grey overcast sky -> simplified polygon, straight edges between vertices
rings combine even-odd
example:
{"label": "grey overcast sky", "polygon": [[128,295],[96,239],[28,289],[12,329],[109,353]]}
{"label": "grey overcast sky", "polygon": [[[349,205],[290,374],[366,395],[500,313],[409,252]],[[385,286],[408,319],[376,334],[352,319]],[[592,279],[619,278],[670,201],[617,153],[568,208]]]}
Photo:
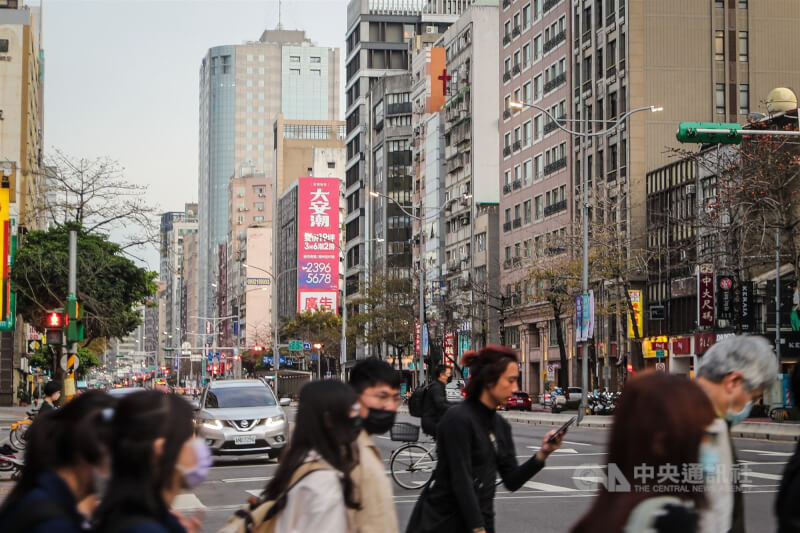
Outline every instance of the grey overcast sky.
{"label": "grey overcast sky", "polygon": [[[278,1],[274,0],[43,0],[43,45],[45,56],[45,146],[59,148],[76,157],[110,156],[125,167],[127,180],[149,186],[149,199],[163,211],[182,210],[185,202],[197,201],[199,68],[201,60],[209,47],[257,40],[265,28],[275,28],[278,20]],[[282,23],[286,29],[303,29],[314,43],[323,46],[344,48],[347,0],[283,0]],[[150,267],[157,270],[157,251],[151,250],[144,254]]]}

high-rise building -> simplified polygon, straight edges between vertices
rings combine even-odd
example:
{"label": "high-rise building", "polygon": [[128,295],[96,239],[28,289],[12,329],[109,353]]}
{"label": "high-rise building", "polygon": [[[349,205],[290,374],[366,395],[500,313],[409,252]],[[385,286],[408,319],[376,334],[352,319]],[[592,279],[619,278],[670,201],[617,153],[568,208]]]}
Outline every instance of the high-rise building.
{"label": "high-rise building", "polygon": [[[571,233],[571,205],[567,198],[572,198],[571,172],[572,166],[570,136],[560,130],[544,110],[554,118],[566,117],[571,99],[571,81],[576,74],[570,69],[569,26],[571,2],[547,0],[516,1],[502,0],[499,17],[500,25],[499,74],[500,146],[502,151],[499,175],[501,232],[500,237],[501,284],[504,321],[504,343],[521,351],[522,388],[533,394],[539,394],[543,384],[542,372],[548,364],[558,373],[558,352],[551,326],[555,319],[550,304],[537,296],[527,273],[532,263],[573,253],[566,244]],[[512,102],[522,102],[522,109],[514,109]]]}
{"label": "high-rise building", "polygon": [[[240,45],[220,46],[209,49],[200,66],[200,135],[199,200],[201,216],[199,228],[199,278],[201,287],[209,287],[218,280],[219,244],[226,244],[228,233],[228,187],[236,168],[245,164],[264,170],[268,180],[274,179],[274,152],[273,123],[280,112],[288,119],[331,121],[339,118],[340,92],[339,49],[314,46],[302,31],[276,29],[265,31],[259,40]],[[213,315],[219,306],[211,303],[211,292],[204,289],[199,292],[199,308],[204,315]]]}
{"label": "high-rise building", "polygon": [[[496,68],[499,49],[499,8],[497,0],[485,0],[468,8],[437,42],[435,46],[444,48],[446,71],[437,75],[445,77],[444,127],[446,171],[444,182],[446,202],[452,200],[440,214],[445,224],[445,253],[441,280],[446,290],[445,316],[440,317],[462,352],[475,346],[498,341],[497,308],[500,301],[500,267],[497,261],[490,261],[491,251],[499,248],[497,227],[499,192],[496,179],[500,172],[500,143],[497,108],[484,103],[498,101],[500,92],[496,78],[485,75]],[[429,206],[435,212],[438,207]]]}
{"label": "high-rise building", "polygon": [[[43,96],[44,74],[43,67],[44,53],[41,47],[41,8],[23,6],[15,0],[0,1],[0,186],[9,188],[9,208],[3,217],[11,222],[12,233],[18,228],[44,229],[47,223],[46,208],[46,181],[43,175]],[[18,370],[20,361],[14,354],[24,353],[25,327],[18,321],[16,331],[0,331],[0,405],[12,405],[16,400],[17,385],[24,374]],[[6,262],[8,258],[4,256],[1,260]]]}
{"label": "high-rise building", "polygon": [[160,233],[161,237],[160,262],[160,278],[165,284],[165,317],[164,330],[168,338],[172,338],[173,346],[179,346],[186,339],[183,321],[185,314],[182,309],[182,305],[185,299],[182,293],[184,288],[184,240],[189,235],[197,233],[198,229],[198,221],[197,204],[186,204],[183,212],[165,212],[161,217]]}
{"label": "high-rise building", "polygon": [[[410,67],[408,41],[418,35],[443,33],[474,0],[350,0],[348,7],[346,38],[347,54],[345,74],[346,108],[346,186],[347,216],[345,220],[346,234],[346,281],[349,294],[357,293],[362,282],[366,281],[366,268],[374,259],[370,238],[372,209],[369,191],[373,190],[376,168],[385,171],[388,160],[377,166],[373,166],[374,152],[370,143],[377,132],[370,129],[371,116],[375,114],[374,104],[370,99],[370,89],[380,79],[389,76],[409,73]],[[410,79],[405,93],[396,93],[392,98],[406,98],[393,104],[403,106],[409,99]],[[388,247],[384,246],[376,250],[378,263],[386,263]],[[410,237],[411,221],[401,220],[403,226],[399,231],[407,231]],[[396,151],[410,153],[410,138],[405,148]],[[410,264],[396,267],[410,273]],[[359,347],[358,357],[366,352]],[[411,192],[411,184],[409,179],[409,199]]]}
{"label": "high-rise building", "polygon": [[[591,118],[594,133],[611,126],[626,113],[640,109],[611,134],[595,137],[586,146],[578,136],[573,144],[574,174],[578,187],[582,178],[583,161],[588,160],[592,220],[614,225],[622,240],[632,249],[646,248],[646,175],[671,163],[669,149],[680,147],[675,138],[676,125],[682,121],[729,122],[746,123],[751,112],[768,112],[763,99],[775,87],[800,87],[800,64],[779,51],[797,48],[798,41],[796,29],[800,23],[800,3],[789,0],[716,0],[661,2],[657,0],[593,0],[574,10],[571,37],[573,71],[573,110],[577,119]],[[595,322],[596,342],[602,349],[610,385],[618,383],[625,365],[617,364],[640,347],[627,337],[624,315],[616,315]],[[645,290],[645,272],[630,281],[632,289],[642,289],[644,310],[652,303]],[[576,220],[582,215],[575,197],[573,213]],[[650,106],[664,109],[650,113]]]}

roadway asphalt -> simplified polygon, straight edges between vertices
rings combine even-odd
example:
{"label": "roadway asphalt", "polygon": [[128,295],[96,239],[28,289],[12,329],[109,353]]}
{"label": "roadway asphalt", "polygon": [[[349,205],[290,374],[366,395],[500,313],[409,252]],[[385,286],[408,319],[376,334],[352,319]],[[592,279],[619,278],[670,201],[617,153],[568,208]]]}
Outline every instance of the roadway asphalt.
{"label": "roadway asphalt", "polygon": [[[511,533],[541,532],[546,533],[566,532],[589,507],[596,491],[595,477],[606,458],[605,442],[610,432],[604,428],[575,428],[570,431],[561,450],[550,457],[545,468],[518,492],[512,494],[502,486],[498,488],[495,506],[498,532]],[[208,480],[194,491],[181,494],[175,502],[175,508],[186,513],[204,515],[205,531],[217,531],[231,514],[251,495],[258,495],[276,468],[275,461],[219,462],[212,469]],[[773,506],[782,471],[797,444],[790,442],[776,442],[748,439],[735,439],[740,459],[748,464],[750,475],[745,487],[746,522],[748,531],[766,532],[775,530]],[[541,443],[543,435],[551,428],[524,424],[512,424],[517,453],[521,460],[530,456]],[[395,501],[402,531],[419,493],[403,489],[393,483]],[[377,436],[376,441],[387,463],[391,453],[400,443],[393,442],[387,436]],[[5,473],[0,473],[0,499],[12,486]],[[399,420],[418,421],[405,415],[400,415]],[[4,438],[6,431],[0,430],[0,439]],[[295,412],[291,408],[288,413],[291,419]]]}

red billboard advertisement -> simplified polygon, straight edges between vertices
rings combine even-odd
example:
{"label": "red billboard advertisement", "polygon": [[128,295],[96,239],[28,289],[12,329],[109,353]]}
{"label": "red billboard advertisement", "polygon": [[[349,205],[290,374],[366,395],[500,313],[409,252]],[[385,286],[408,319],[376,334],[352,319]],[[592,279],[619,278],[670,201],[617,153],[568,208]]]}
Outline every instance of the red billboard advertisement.
{"label": "red billboard advertisement", "polygon": [[298,311],[321,310],[338,313],[339,254],[339,210],[340,180],[336,178],[301,177],[298,181],[298,257],[297,262]]}

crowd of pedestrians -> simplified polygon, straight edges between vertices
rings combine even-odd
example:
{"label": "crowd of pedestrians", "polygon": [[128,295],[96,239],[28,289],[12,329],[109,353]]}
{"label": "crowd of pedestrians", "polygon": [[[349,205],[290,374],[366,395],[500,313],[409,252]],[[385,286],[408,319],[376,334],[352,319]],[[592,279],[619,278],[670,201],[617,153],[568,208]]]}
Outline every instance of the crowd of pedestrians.
{"label": "crowd of pedestrians", "polygon": [[[744,512],[736,454],[730,428],[747,417],[753,403],[772,383],[779,369],[771,346],[761,337],[737,336],[714,345],[698,362],[694,380],[661,372],[646,372],[628,380],[614,417],[608,444],[606,479],[586,513],[570,528],[572,532],[645,533],[744,532]],[[117,533],[193,533],[202,530],[202,516],[184,516],[170,508],[178,494],[204,483],[212,463],[210,449],[195,434],[192,406],[180,396],[153,391],[136,392],[116,400],[102,392],[87,392],[57,409],[59,384],[45,386],[47,406],[30,427],[22,476],[0,506],[0,532],[67,533],[90,531]],[[373,439],[391,430],[401,403],[401,375],[387,363],[372,357],[358,362],[351,370],[348,384],[335,380],[312,381],[303,387],[290,441],[261,497],[248,502],[227,521],[223,533],[398,533],[399,526],[385,460]],[[431,481],[421,492],[405,529],[406,533],[495,533],[494,497],[498,482],[513,493],[544,468],[549,455],[559,448],[567,429],[547,431],[534,456],[519,459],[509,423],[496,413],[518,389],[519,366],[516,352],[502,346],[488,346],[477,352],[467,352],[460,363],[469,370],[464,402],[448,403],[445,386],[452,377],[450,367],[437,367],[425,394],[421,428],[436,439],[437,464]],[[779,533],[800,532],[800,446],[786,467],[776,503]],[[792,376],[793,393],[800,396],[800,370]]]}

